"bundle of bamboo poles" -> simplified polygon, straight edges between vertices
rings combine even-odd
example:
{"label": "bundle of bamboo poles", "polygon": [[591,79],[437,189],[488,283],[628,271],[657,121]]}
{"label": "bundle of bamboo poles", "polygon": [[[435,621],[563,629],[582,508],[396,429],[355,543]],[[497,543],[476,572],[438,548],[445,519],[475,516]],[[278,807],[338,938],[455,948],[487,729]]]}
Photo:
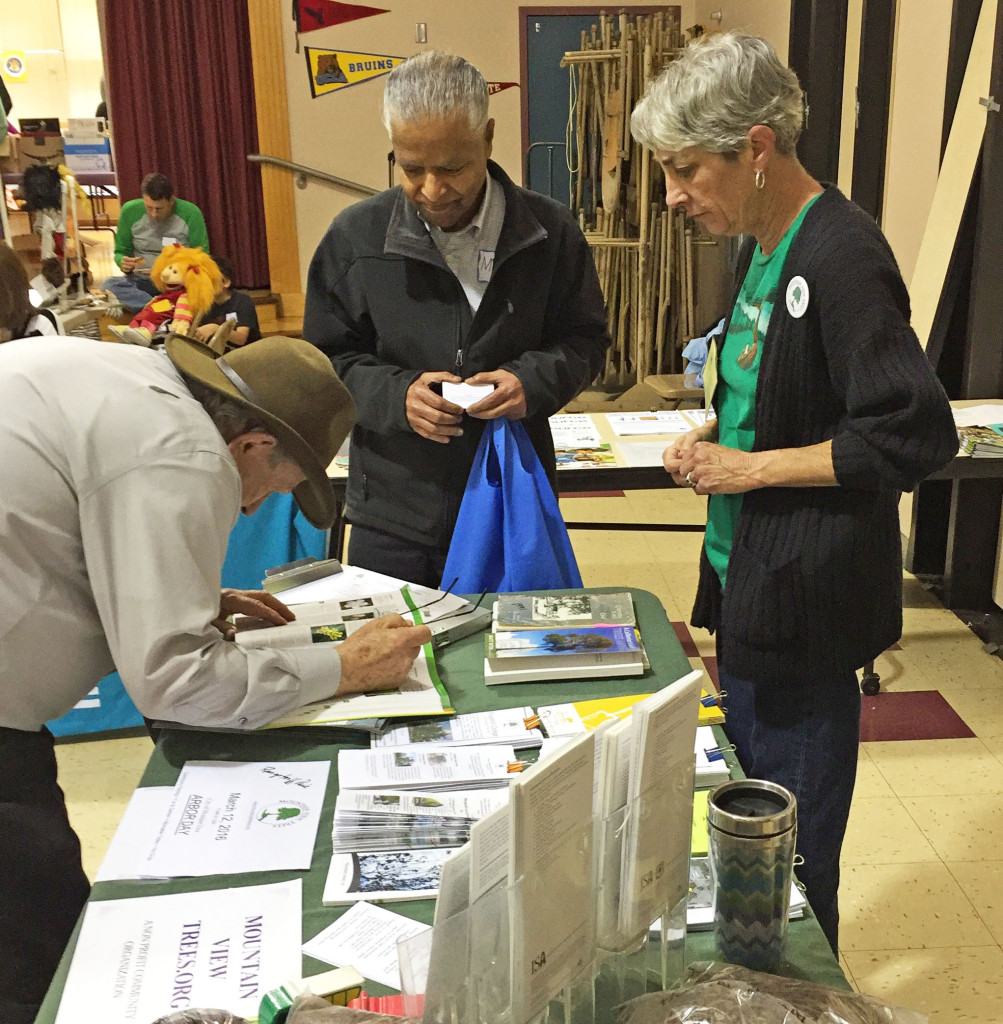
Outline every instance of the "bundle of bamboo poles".
{"label": "bundle of bamboo poles", "polygon": [[607,306],[608,325],[613,341],[600,382],[608,386],[625,388],[651,374],[682,372],[681,349],[696,330],[693,264],[693,233],[683,213],[667,210],[661,190],[661,175],[651,156],[630,135],[630,113],[649,82],[674,57],[681,45],[677,8],[637,17],[601,15],[589,34],[582,32],[581,50],[565,53],[561,63],[577,76],[577,98],[568,123],[573,126],[577,165],[572,206],[590,243]]}

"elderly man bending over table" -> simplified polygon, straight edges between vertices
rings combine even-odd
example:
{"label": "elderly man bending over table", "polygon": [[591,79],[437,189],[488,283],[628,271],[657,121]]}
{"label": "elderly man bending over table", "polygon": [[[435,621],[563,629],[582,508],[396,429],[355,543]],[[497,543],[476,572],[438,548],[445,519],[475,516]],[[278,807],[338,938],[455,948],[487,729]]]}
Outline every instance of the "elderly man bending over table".
{"label": "elderly man bending over table", "polygon": [[325,356],[301,339],[270,338],[218,359],[198,341],[172,336],[165,352],[61,337],[13,341],[0,347],[0,635],[0,1022],[32,1022],[89,890],[57,780],[53,740],[44,723],[65,713],[114,667],[143,715],[209,727],[253,728],[312,700],[398,686],[430,633],[394,615],[372,622],[340,644],[288,650],[246,649],[228,642],[227,615],[237,612],[281,624],[294,617],[287,607],[266,592],[220,591],[220,572],[230,532],[240,512],[251,514],[273,492],[291,492],[309,521],[324,529],[335,517],[335,502],[325,470],[355,420],[354,404]]}

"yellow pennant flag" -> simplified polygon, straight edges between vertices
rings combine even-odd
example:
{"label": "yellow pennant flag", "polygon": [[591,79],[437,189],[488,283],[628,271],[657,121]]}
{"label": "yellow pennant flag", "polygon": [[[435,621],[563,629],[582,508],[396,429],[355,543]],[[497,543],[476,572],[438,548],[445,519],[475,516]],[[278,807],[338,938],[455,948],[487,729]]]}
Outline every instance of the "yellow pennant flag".
{"label": "yellow pennant flag", "polygon": [[312,47],[305,47],[311,90],[313,98],[333,92],[385,75],[404,61],[404,57],[379,54],[346,52]]}

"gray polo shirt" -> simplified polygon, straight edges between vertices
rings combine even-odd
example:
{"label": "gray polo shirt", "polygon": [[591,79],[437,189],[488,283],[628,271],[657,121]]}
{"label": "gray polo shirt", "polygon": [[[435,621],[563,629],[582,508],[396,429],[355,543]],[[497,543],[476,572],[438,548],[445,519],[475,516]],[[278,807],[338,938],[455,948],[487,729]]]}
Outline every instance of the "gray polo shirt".
{"label": "gray polo shirt", "polygon": [[134,255],[144,257],[144,267],[151,267],[165,246],[174,243],[184,246],[189,246],[189,225],[175,212],[163,222],[155,222],[145,213],[132,227],[132,238]]}
{"label": "gray polo shirt", "polygon": [[422,219],[433,241],[449,268],[457,278],[466,295],[472,311],[476,313],[493,272],[494,257],[505,214],[505,198],[503,190],[492,178],[489,172],[481,206],[469,225],[462,230],[450,232],[444,231]]}

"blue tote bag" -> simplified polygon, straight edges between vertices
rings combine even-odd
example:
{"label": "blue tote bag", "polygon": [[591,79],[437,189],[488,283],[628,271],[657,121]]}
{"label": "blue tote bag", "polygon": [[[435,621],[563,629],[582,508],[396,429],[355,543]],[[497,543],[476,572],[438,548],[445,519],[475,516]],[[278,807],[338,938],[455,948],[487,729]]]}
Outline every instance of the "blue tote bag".
{"label": "blue tote bag", "polygon": [[456,578],[454,593],[504,592],[582,587],[582,581],[558,503],[545,471],[522,424],[503,417],[487,422],[477,449],[457,519],[443,574],[443,587]]}

